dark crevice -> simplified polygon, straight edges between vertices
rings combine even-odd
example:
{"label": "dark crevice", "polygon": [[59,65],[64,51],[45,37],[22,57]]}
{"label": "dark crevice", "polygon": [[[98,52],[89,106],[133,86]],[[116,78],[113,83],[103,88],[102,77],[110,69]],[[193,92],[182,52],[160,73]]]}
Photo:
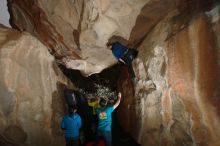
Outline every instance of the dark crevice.
{"label": "dark crevice", "polygon": [[86,1],[82,0],[82,5],[81,9],[82,7],[80,14],[80,18],[79,23],[76,31],[76,28],[73,32],[73,34],[74,40],[78,48],[77,49],[81,50],[80,45],[80,40],[79,42],[80,37],[81,29],[83,18],[84,11],[85,7],[85,2]]}
{"label": "dark crevice", "polygon": [[[121,66],[118,64],[102,71],[101,73],[92,75],[88,77],[85,77],[80,74],[80,71],[65,68],[65,67],[61,65],[59,66],[63,72],[78,88],[79,89],[83,90],[83,92],[79,90],[75,92],[78,104],[78,112],[80,115],[82,119],[83,124],[82,131],[83,129],[85,143],[91,142],[95,139],[95,135],[92,131],[91,127],[93,115],[92,114],[92,108],[88,106],[87,99],[87,94],[91,94],[95,96],[98,89],[95,85],[95,83],[108,88],[112,91],[117,91],[117,84],[119,76],[121,72]],[[117,116],[117,108],[113,113],[112,117],[113,121],[112,124],[112,128],[113,146],[120,146],[124,145],[129,146],[139,146],[131,136],[127,133],[125,131],[120,125],[118,121],[119,120]],[[111,104],[113,103],[108,103]]]}
{"label": "dark crevice", "polygon": [[116,64],[118,65],[115,65],[110,68],[104,70],[100,73],[98,74],[94,74],[88,77],[85,77],[81,75],[80,71],[71,69],[67,69],[65,66],[61,65],[59,66],[63,72],[74,84],[75,85],[80,89],[82,89],[88,93],[95,93],[96,91],[95,83],[96,84],[97,84],[105,86],[113,90],[117,90],[117,85],[116,87],[117,82],[120,72],[120,65]]}

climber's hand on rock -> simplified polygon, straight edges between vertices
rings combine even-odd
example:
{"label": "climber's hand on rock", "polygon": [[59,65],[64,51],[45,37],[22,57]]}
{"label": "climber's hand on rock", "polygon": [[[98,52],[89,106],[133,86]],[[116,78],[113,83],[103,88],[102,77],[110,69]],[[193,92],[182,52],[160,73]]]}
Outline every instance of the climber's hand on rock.
{"label": "climber's hand on rock", "polygon": [[118,98],[121,98],[121,92],[118,93]]}

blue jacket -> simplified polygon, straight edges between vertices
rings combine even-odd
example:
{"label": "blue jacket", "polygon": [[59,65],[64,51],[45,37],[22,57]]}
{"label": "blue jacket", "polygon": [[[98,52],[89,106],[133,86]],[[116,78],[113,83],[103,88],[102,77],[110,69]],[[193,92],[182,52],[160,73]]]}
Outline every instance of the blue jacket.
{"label": "blue jacket", "polygon": [[115,43],[113,43],[112,46],[112,52],[114,56],[118,59],[121,58],[122,59],[124,55],[128,50],[129,49],[118,42]]}
{"label": "blue jacket", "polygon": [[70,117],[69,115],[65,115],[62,120],[61,124],[61,128],[66,130],[65,133],[65,137],[69,138],[70,137],[78,137],[79,135],[79,129],[80,129],[82,124],[81,119],[81,117],[76,113],[72,115],[74,116]]}

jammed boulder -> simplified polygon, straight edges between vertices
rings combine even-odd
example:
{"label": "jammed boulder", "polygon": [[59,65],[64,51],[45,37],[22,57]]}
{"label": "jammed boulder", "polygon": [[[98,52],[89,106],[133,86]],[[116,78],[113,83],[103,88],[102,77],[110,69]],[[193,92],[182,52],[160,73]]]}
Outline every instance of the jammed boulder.
{"label": "jammed boulder", "polygon": [[11,16],[11,23],[13,27],[23,31],[27,31],[31,33],[44,43],[44,44],[50,48],[50,52],[55,56],[59,63],[63,63],[66,67],[79,70],[86,76],[100,72],[104,69],[116,63],[115,58],[111,55],[111,51],[106,48],[106,43],[109,41],[119,41],[131,47],[136,47],[146,35],[176,4],[173,0],[165,0],[161,1],[149,0],[126,0],[65,0],[61,1],[55,0],[9,0],[9,8]]}
{"label": "jammed boulder", "polygon": [[65,109],[65,104],[62,95],[63,86],[73,87],[73,86],[60,70],[55,63],[54,57],[51,55],[46,47],[34,37],[27,33],[23,33],[10,29],[6,28],[1,25],[0,28],[0,68],[1,66],[0,75],[0,145],[4,146],[19,145],[29,145],[40,146],[45,145],[50,146],[59,146],[64,144],[63,134],[59,128],[61,117],[64,113]]}
{"label": "jammed boulder", "polygon": [[[66,67],[79,70],[86,76],[101,71],[117,62],[105,45],[109,41],[119,41],[127,46],[136,48],[139,45],[139,55],[133,64],[138,81],[134,86],[129,79],[130,75],[125,67],[122,71],[118,86],[119,91],[123,91],[123,99],[118,111],[121,124],[141,145],[145,146],[149,145],[154,146],[160,145],[167,146],[173,145],[178,146],[192,146],[196,145],[207,146],[219,146],[220,144],[218,140],[220,131],[219,127],[220,119],[219,107],[220,87],[220,80],[219,76],[220,68],[219,62],[220,38],[220,12],[219,3],[215,0],[147,0],[65,0],[61,1],[55,0],[9,0],[9,6],[11,17],[11,22],[13,26],[21,31],[27,31],[34,35],[49,48],[49,52],[55,56],[57,62],[64,64]],[[6,128],[5,136],[10,137],[11,129],[17,129],[18,133],[23,133],[21,137],[17,137],[16,141],[23,141],[26,139],[26,130],[20,126],[13,125]],[[12,111],[13,104],[8,104],[7,108],[3,106],[4,110]],[[21,83],[13,79],[7,79],[12,82]],[[3,98],[5,103],[11,103]],[[213,3],[217,7],[210,7]],[[11,93],[7,96],[11,97]]]}

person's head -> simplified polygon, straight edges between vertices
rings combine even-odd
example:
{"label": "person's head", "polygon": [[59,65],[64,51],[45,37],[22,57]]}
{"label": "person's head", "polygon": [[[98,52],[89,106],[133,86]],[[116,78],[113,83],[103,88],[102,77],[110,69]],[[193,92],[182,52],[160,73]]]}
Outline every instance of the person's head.
{"label": "person's head", "polygon": [[116,42],[108,42],[106,45],[108,49],[113,50],[115,46],[115,45],[119,43],[120,44],[117,40]]}
{"label": "person's head", "polygon": [[107,105],[107,100],[103,99],[104,98],[101,98],[99,103],[101,107],[106,107]]}
{"label": "person's head", "polygon": [[96,96],[96,101],[100,102],[98,101],[100,101],[100,97],[98,96]]}
{"label": "person's head", "polygon": [[71,106],[71,108],[70,106],[68,110],[69,116],[72,116],[75,112],[76,114],[77,109],[76,106]]}
{"label": "person's head", "polygon": [[112,50],[112,43],[108,42],[106,45],[108,49]]}
{"label": "person's head", "polygon": [[95,102],[96,100],[96,98],[91,98],[90,100],[91,102]]}

